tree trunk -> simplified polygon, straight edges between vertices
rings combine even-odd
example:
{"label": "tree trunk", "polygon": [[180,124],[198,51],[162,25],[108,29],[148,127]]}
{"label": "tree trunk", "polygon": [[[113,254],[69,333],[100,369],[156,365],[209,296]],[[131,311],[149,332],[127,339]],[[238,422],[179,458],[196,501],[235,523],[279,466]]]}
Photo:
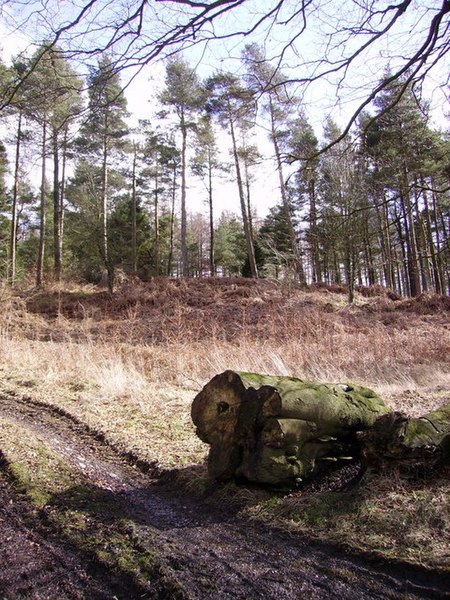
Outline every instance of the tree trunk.
{"label": "tree trunk", "polygon": [[62,163],[61,178],[59,200],[59,234],[58,238],[59,244],[59,254],[61,258],[61,266],[63,259],[63,250],[64,228],[64,219],[65,215],[64,204],[65,195],[66,173],[68,128],[67,124],[64,130],[63,150]]}
{"label": "tree trunk", "polygon": [[132,233],[132,270],[134,274],[137,273],[137,204],[136,181],[137,146],[134,142],[133,149],[132,178],[132,197],[131,199],[132,203],[131,207]]}
{"label": "tree trunk", "polygon": [[235,133],[232,119],[230,117],[230,130],[232,141],[234,161],[235,161],[236,175],[242,215],[244,231],[250,268],[251,275],[253,278],[257,278],[258,274],[255,255],[253,238],[252,237],[249,219],[247,212],[242,178],[240,166]]}
{"label": "tree trunk", "polygon": [[310,208],[310,213],[309,217],[310,227],[309,235],[311,247],[312,261],[312,277],[313,283],[318,283],[322,282],[322,272],[319,247],[319,237],[317,225],[317,212],[316,201],[315,182],[312,176],[308,182],[308,192]]}
{"label": "tree trunk", "polygon": [[160,238],[159,215],[159,191],[158,187],[159,183],[158,171],[156,167],[155,179],[154,200],[154,227],[155,231],[154,242],[154,249],[155,272],[156,276],[160,276]]}
{"label": "tree trunk", "polygon": [[181,124],[180,122],[182,138],[181,161],[181,275],[187,277],[189,274],[188,252],[187,243],[187,223],[186,200],[186,169],[187,171],[186,162],[187,140],[187,128],[184,116],[184,111],[181,114]]}
{"label": "tree trunk", "polygon": [[[290,208],[284,179],[280,148],[279,147],[274,117],[274,108],[272,98],[270,98],[271,131],[278,173],[280,191],[284,215],[288,229],[289,239],[292,253],[294,258],[295,270],[301,284],[305,283],[306,281],[304,269],[300,254]],[[316,267],[313,261],[313,273]]]}
{"label": "tree trunk", "polygon": [[109,184],[108,179],[109,175],[108,162],[108,133],[109,129],[108,114],[105,114],[104,127],[103,148],[102,171],[102,198],[101,202],[102,222],[102,251],[104,264],[107,274],[107,284],[109,293],[112,294],[114,287],[114,279],[115,275],[114,270],[114,266],[110,255],[108,233],[108,188]]}
{"label": "tree trunk", "polygon": [[61,280],[61,247],[60,236],[61,232],[60,219],[60,191],[59,168],[59,153],[58,132],[54,129],[52,138],[53,146],[53,226],[54,248],[54,266],[55,280],[59,283]]}
{"label": "tree trunk", "polygon": [[423,178],[421,178],[422,190],[422,198],[423,196],[425,211],[424,209],[425,229],[432,266],[432,273],[435,292],[440,295],[444,294],[443,282],[441,272],[439,266],[439,257],[433,237],[430,210],[428,198],[428,195],[425,190],[425,184]]}
{"label": "tree trunk", "polygon": [[40,207],[40,227],[39,246],[37,266],[36,285],[37,288],[41,288],[43,281],[43,274],[45,251],[46,218],[46,195],[45,191],[46,177],[46,155],[47,133],[47,124],[45,118],[43,124],[41,159],[42,157],[41,178]]}
{"label": "tree trunk", "polygon": [[167,275],[170,277],[172,274],[173,250],[174,244],[174,227],[175,211],[176,189],[176,166],[174,165],[173,173],[172,192],[171,212],[170,225],[170,240],[168,262],[167,271]]}
{"label": "tree trunk", "polygon": [[413,212],[413,207],[410,199],[409,192],[408,176],[405,165],[403,166],[402,183],[400,193],[400,197],[403,215],[405,230],[406,251],[407,261],[407,269],[409,284],[410,296],[415,297],[421,293],[421,285],[418,259],[417,240]]}
{"label": "tree trunk", "polygon": [[212,167],[212,161],[211,150],[212,149],[208,148],[208,193],[209,215],[209,236],[210,240],[209,255],[209,265],[211,277],[216,275],[215,258],[215,239],[214,224],[213,201]]}
{"label": "tree trunk", "polygon": [[407,235],[407,233],[404,234],[401,223],[401,218],[397,211],[397,207],[395,205],[395,224],[400,245],[401,255],[401,262],[403,267],[401,276],[399,271],[397,277],[399,284],[399,290],[400,294],[411,296],[410,281],[408,275],[408,267],[407,252],[405,243],[405,239]]}
{"label": "tree trunk", "polygon": [[19,193],[19,180],[20,158],[22,127],[22,112],[19,111],[17,130],[17,136],[15,154],[14,181],[11,214],[10,253],[10,258],[8,278],[11,285],[13,286],[15,282],[16,272],[16,253],[17,231],[17,208]]}

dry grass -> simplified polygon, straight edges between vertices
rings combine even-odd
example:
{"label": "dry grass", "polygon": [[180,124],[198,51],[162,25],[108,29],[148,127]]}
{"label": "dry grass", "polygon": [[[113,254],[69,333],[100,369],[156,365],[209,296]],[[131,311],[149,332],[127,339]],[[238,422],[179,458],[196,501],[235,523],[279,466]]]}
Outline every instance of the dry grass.
{"label": "dry grass", "polygon": [[14,295],[6,288],[0,288],[0,301],[3,309],[0,316],[1,362],[9,367],[20,365],[40,378],[58,381],[66,378],[97,385],[106,396],[127,394],[141,399],[150,384],[173,385],[197,389],[214,374],[228,368],[300,376],[308,379],[331,381],[351,379],[386,390],[392,395],[392,391],[437,386],[448,388],[449,381],[450,335],[448,304],[426,298],[421,301],[391,301],[385,295],[366,298],[359,294],[355,306],[347,307],[344,293],[331,292],[324,288],[309,290],[290,288],[288,294],[282,286],[270,281],[230,280],[161,280],[126,287],[111,298],[91,287],[68,290],[54,289],[43,292]]}
{"label": "dry grass", "polygon": [[367,474],[359,484],[345,491],[322,491],[311,495],[298,492],[278,498],[273,498],[248,507],[245,511],[246,516],[274,520],[291,529],[305,531],[317,538],[346,545],[366,551],[379,553],[389,558],[401,559],[441,569],[450,570],[450,486],[448,478],[450,474],[448,470],[427,481],[410,481],[400,478],[394,473],[383,475]]}
{"label": "dry grass", "polygon": [[[80,418],[123,449],[168,468],[204,462],[207,449],[195,435],[190,418],[190,404],[194,396],[213,375],[227,369],[244,370],[296,376],[307,379],[327,381],[353,381],[376,389],[391,407],[416,417],[450,401],[450,346],[449,303],[446,299],[424,297],[413,301],[392,300],[385,294],[358,296],[354,306],[348,307],[342,290],[325,288],[306,290],[265,281],[230,280],[190,281],[156,280],[147,284],[137,284],[121,289],[113,299],[92,288],[14,294],[0,287],[0,386],[61,407]],[[296,525],[322,535],[409,559],[438,564],[438,555],[448,543],[450,483],[446,480],[430,487],[427,481],[416,487],[381,478],[357,489],[357,503],[350,496],[330,497],[290,497],[270,503],[272,519],[282,514],[284,522],[296,519]],[[405,536],[398,536],[402,521],[419,524]],[[263,504],[257,503],[257,512],[266,510]]]}
{"label": "dry grass", "polygon": [[91,287],[13,294],[7,287],[0,288],[0,364],[9,385],[30,388],[46,401],[69,407],[79,417],[104,430],[123,446],[128,445],[168,466],[193,462],[204,456],[204,447],[193,434],[189,411],[191,399],[214,374],[229,369],[298,376],[306,379],[328,381],[355,381],[375,388],[395,409],[406,409],[412,416],[426,412],[449,400],[450,376],[448,366],[450,335],[446,305],[434,304],[433,311],[420,315],[430,302],[416,303],[419,310],[411,313],[411,300],[405,306],[382,295],[368,298],[359,295],[355,306],[347,307],[344,294],[324,288],[313,290],[288,288],[270,281],[228,280],[175,281],[163,279],[126,287],[113,298]]}

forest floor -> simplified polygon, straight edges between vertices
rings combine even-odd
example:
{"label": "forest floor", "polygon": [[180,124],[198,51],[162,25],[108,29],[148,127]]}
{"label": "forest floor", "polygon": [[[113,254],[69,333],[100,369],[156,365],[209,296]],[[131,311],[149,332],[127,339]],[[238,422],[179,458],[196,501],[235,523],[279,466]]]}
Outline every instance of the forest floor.
{"label": "forest floor", "polygon": [[391,298],[380,289],[361,291],[354,306],[348,308],[342,288],[305,289],[273,283],[236,280],[173,281],[165,279],[143,284],[130,282],[112,298],[93,288],[35,292],[0,290],[0,540],[0,598],[112,598],[450,598],[450,470],[445,468],[426,479],[406,479],[398,473],[367,473],[355,484],[358,462],[291,491],[275,491],[242,484],[209,482],[204,465],[207,448],[195,435],[188,413],[193,397],[213,375],[228,368],[291,375],[323,381],[353,381],[374,387],[393,408],[417,416],[450,401],[450,344],[449,299],[424,296],[414,301]]}

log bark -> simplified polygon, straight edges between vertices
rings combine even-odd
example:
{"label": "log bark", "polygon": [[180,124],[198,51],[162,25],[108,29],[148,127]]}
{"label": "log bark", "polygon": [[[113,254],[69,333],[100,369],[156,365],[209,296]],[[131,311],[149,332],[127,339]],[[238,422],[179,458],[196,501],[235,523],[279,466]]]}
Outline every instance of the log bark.
{"label": "log bark", "polygon": [[365,466],[376,466],[386,468],[394,467],[406,474],[415,474],[419,471],[423,474],[450,463],[450,403],[438,409],[419,418],[409,418],[402,413],[394,412],[379,418],[371,431],[359,435],[359,440],[362,445],[362,456]]}
{"label": "log bark", "polygon": [[356,432],[372,427],[377,417],[390,411],[374,393],[366,388],[347,384],[317,384],[290,377],[278,377],[240,372],[226,371],[212,379],[195,398],[190,412],[200,438],[211,445],[208,460],[208,470],[211,477],[221,480],[243,477],[251,481],[274,485],[284,485],[295,482],[316,472],[326,463],[349,459],[355,451]]}

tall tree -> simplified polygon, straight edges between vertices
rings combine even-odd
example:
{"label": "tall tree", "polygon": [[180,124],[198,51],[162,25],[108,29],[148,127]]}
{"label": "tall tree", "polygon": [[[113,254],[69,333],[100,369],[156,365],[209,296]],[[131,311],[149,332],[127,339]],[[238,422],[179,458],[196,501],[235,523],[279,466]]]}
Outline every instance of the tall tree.
{"label": "tall tree", "polygon": [[82,82],[59,49],[54,47],[45,55],[45,61],[50,60],[52,69],[51,74],[52,82],[57,100],[51,110],[49,119],[52,157],[53,157],[53,237],[54,269],[56,281],[60,281],[62,269],[63,235],[64,203],[64,189],[65,185],[69,130],[71,125],[82,109],[82,101],[81,96]]}
{"label": "tall tree", "polygon": [[45,254],[46,250],[47,196],[47,175],[48,141],[49,127],[51,114],[58,99],[59,91],[53,76],[54,71],[50,55],[46,51],[46,43],[36,51],[34,56],[30,60],[31,65],[36,62],[36,57],[44,54],[45,58],[39,61],[28,77],[22,91],[26,105],[26,115],[32,119],[41,129],[40,155],[41,163],[40,187],[39,236],[39,245],[36,272],[36,287],[41,287],[43,283]]}
{"label": "tall tree", "polygon": [[[163,261],[163,246],[167,247],[169,240],[163,239],[163,229],[167,230],[166,223],[168,215],[172,212],[169,208],[173,201],[174,171],[174,160],[178,153],[171,136],[161,131],[154,131],[150,129],[147,122],[142,122],[145,132],[145,139],[142,145],[142,156],[143,166],[138,173],[138,181],[143,194],[149,198],[149,210],[152,215],[152,233],[153,239],[149,241],[151,265],[150,272],[155,277],[167,272],[167,264],[165,258]],[[163,228],[161,222],[161,216],[164,221]]]}
{"label": "tall tree", "polygon": [[311,278],[314,283],[322,282],[322,269],[320,253],[320,244],[318,228],[317,184],[319,176],[319,142],[313,130],[304,113],[300,113],[297,117],[289,122],[289,134],[286,139],[284,145],[288,154],[288,160],[294,163],[297,169],[296,174],[296,190],[302,209],[307,205],[307,215],[308,225],[307,238],[311,260]]}
{"label": "tall tree", "polygon": [[217,116],[221,125],[228,129],[232,144],[232,149],[243,224],[251,277],[258,278],[258,272],[255,255],[254,242],[251,225],[251,215],[249,215],[244,187],[244,182],[239,154],[239,145],[238,132],[240,128],[246,129],[249,123],[254,121],[254,115],[255,105],[253,91],[244,86],[238,77],[230,73],[220,73],[207,80],[207,89],[209,94],[208,105],[210,113]]}
{"label": "tall tree", "polygon": [[[11,118],[11,114],[17,115],[17,123],[16,128],[17,134],[14,141],[15,151],[14,184],[9,213],[10,219],[10,228],[8,249],[4,246],[2,249],[2,255],[7,265],[6,272],[7,281],[13,285],[15,280],[16,258],[17,218],[18,176],[21,136],[22,113],[18,106],[19,102],[14,105],[11,103],[7,110],[2,111],[1,117],[6,118]],[[10,86],[16,72],[15,65],[8,69],[1,61],[0,64],[0,96]],[[7,209],[6,194],[5,166],[6,162],[2,159],[1,176],[1,182],[0,186],[2,187],[0,206],[0,212],[5,214]],[[3,235],[7,225],[2,218],[2,242],[4,238]],[[6,147],[2,144],[2,158],[6,159]],[[5,141],[12,142],[11,137],[8,141],[5,135]]]}
{"label": "tall tree", "polygon": [[284,172],[282,153],[282,148],[288,133],[288,117],[297,108],[298,104],[293,96],[289,94],[283,73],[279,70],[278,66],[272,66],[266,59],[263,49],[258,45],[254,43],[246,46],[243,56],[247,69],[247,80],[258,96],[262,101],[263,110],[268,118],[270,129],[270,137],[273,144],[275,158],[279,181],[280,196],[289,235],[292,255],[294,259],[295,268],[300,282],[305,284],[305,274],[293,221]]}
{"label": "tall tree", "polygon": [[[361,180],[360,163],[349,140],[345,138],[327,151],[322,157],[321,174],[321,189],[323,208],[322,220],[330,220],[328,231],[333,241],[332,251],[333,255],[332,262],[336,280],[340,282],[339,270],[341,260],[344,267],[345,281],[348,288],[348,299],[351,304],[354,299],[354,289],[357,270],[361,236],[361,202],[363,195]],[[329,117],[324,126],[325,144],[330,140],[340,138],[340,132],[336,124]]]}
{"label": "tall tree", "polygon": [[[8,164],[6,148],[2,141],[0,139],[0,259],[3,264],[8,264],[7,255],[7,250],[8,232],[6,220],[4,217],[8,212],[7,186],[6,185],[6,176]],[[7,274],[7,268],[6,270],[6,276]],[[2,267],[0,272],[3,270]]]}
{"label": "tall tree", "polygon": [[110,170],[114,165],[114,161],[124,152],[127,147],[126,137],[129,131],[125,119],[127,115],[127,105],[120,81],[120,76],[115,70],[113,63],[109,57],[105,55],[100,58],[98,66],[92,69],[88,82],[89,88],[89,100],[87,117],[81,128],[78,143],[79,147],[85,158],[100,168],[101,177],[95,192],[100,211],[101,239],[99,246],[102,261],[107,274],[108,291],[113,292],[114,282],[114,265],[109,252],[109,235],[108,218],[111,200],[110,195]]}
{"label": "tall tree", "polygon": [[214,208],[213,198],[214,194],[213,183],[213,176],[219,169],[223,171],[227,169],[219,159],[218,154],[218,149],[210,115],[204,115],[200,120],[196,131],[198,143],[193,157],[191,163],[191,168],[194,174],[200,177],[204,183],[207,191],[207,199],[209,215],[209,270],[211,275],[216,275],[214,252],[215,243]]}
{"label": "tall tree", "polygon": [[166,86],[160,96],[160,101],[165,105],[171,107],[176,114],[181,135],[181,271],[183,276],[189,276],[187,238],[187,210],[186,203],[187,181],[187,150],[188,132],[194,128],[196,114],[203,104],[204,100],[204,93],[197,74],[181,56],[168,60],[166,67],[166,77],[165,82]]}

